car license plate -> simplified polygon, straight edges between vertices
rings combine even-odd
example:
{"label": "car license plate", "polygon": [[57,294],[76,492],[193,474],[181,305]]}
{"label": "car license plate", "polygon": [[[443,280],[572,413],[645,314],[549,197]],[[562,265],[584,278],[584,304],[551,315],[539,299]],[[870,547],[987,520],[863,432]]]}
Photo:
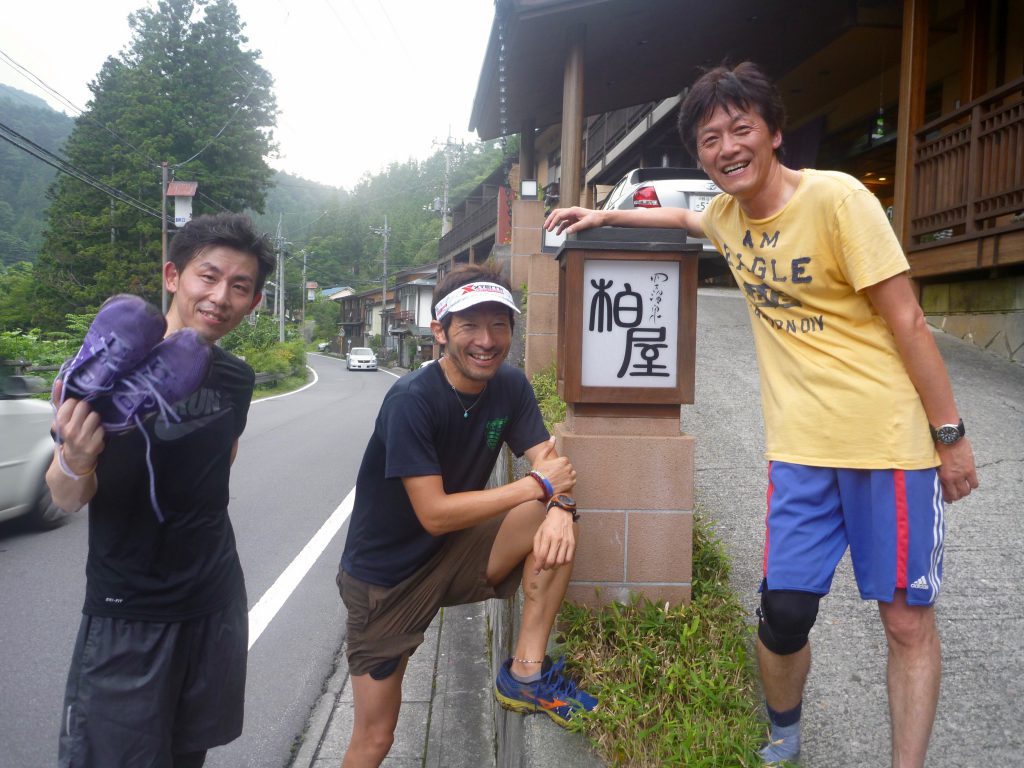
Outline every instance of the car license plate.
{"label": "car license plate", "polygon": [[703,212],[714,196],[710,195],[690,194],[689,196],[690,210],[697,212]]}

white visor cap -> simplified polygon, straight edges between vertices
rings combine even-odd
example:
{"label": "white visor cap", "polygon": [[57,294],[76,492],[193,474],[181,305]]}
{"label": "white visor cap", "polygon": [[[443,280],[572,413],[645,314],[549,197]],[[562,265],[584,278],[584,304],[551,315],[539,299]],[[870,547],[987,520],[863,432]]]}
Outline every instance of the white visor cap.
{"label": "white visor cap", "polygon": [[520,313],[510,292],[502,286],[492,282],[474,282],[461,286],[450,293],[435,305],[435,317],[439,322],[448,314],[463,311],[478,304],[486,302],[493,302],[501,304],[516,312]]}

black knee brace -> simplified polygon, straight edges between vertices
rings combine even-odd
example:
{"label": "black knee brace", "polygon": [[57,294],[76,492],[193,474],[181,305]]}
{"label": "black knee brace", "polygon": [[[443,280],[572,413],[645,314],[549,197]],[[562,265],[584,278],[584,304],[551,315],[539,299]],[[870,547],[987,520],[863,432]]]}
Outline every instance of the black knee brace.
{"label": "black knee brace", "polygon": [[809,632],[813,625],[817,615],[820,596],[812,593],[788,590],[773,590],[763,589],[761,595],[761,607],[756,611],[759,618],[758,636],[765,647],[770,651],[779,655],[788,655],[798,652],[807,644]]}

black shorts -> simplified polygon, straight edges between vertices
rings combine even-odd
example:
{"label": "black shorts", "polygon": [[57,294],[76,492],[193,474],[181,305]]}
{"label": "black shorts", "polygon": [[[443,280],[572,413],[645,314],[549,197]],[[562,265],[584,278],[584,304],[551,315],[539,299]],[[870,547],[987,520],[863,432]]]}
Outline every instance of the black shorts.
{"label": "black shorts", "polygon": [[440,550],[424,565],[403,581],[392,587],[368,584],[339,569],[336,580],[347,611],[346,653],[351,675],[371,674],[376,680],[386,678],[394,671],[403,656],[411,655],[423,641],[425,631],[441,607],[468,604],[492,598],[507,598],[515,593],[521,583],[523,563],[519,564],[500,584],[493,586],[487,582],[486,572],[491,550],[505,515],[501,515],[471,528],[451,533]]}
{"label": "black shorts", "polygon": [[248,619],[245,599],[238,599],[217,612],[188,621],[165,623],[83,615],[75,647],[65,693],[59,744],[60,768],[107,768],[113,766],[141,766],[163,768],[171,766],[171,755],[202,751],[238,738],[242,729],[248,638]]}

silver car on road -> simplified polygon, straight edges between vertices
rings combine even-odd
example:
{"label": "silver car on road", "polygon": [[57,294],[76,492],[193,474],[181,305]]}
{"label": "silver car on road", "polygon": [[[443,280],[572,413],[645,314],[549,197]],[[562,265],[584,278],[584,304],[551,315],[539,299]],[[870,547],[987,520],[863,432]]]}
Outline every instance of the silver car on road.
{"label": "silver car on road", "polygon": [[353,347],[349,352],[346,359],[346,367],[350,370],[376,370],[378,365],[376,356],[371,348],[363,347]]}
{"label": "silver car on road", "polygon": [[31,398],[31,394],[45,389],[45,383],[32,377],[12,375],[0,369],[0,522],[23,516],[34,526],[42,528],[54,528],[66,518],[66,514],[54,505],[44,479],[46,471],[53,457],[54,444],[50,431],[54,413],[48,401]]}

